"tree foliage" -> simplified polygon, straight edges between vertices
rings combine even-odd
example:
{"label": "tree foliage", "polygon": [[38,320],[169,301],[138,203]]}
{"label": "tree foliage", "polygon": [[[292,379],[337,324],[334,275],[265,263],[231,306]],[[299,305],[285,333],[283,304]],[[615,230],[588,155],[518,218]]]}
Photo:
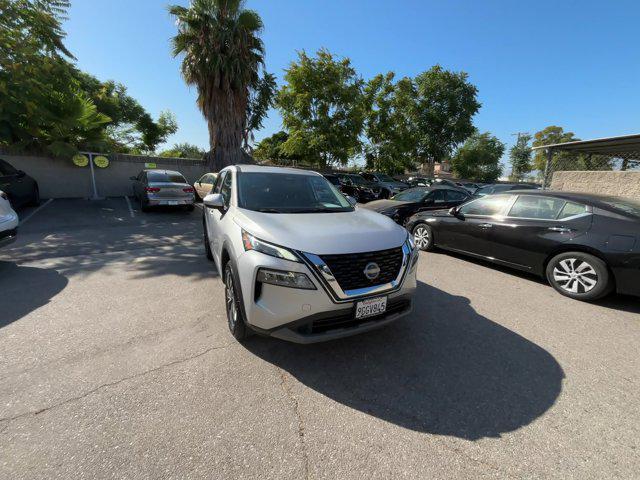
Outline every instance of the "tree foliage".
{"label": "tree foliage", "polygon": [[197,159],[202,159],[207,151],[195,145],[185,142],[183,143],[179,143],[168,149],[161,151],[158,155],[162,157],[184,158]]}
{"label": "tree foliage", "polygon": [[533,168],[531,160],[532,156],[532,150],[530,145],[531,135],[527,134],[518,135],[517,143],[510,149],[509,156],[512,169],[511,174],[511,180],[518,182],[522,181],[524,178]]}
{"label": "tree foliage", "polygon": [[[124,86],[111,82],[101,82],[94,77],[77,69],[71,62],[74,58],[63,44],[65,35],[61,25],[70,3],[64,0],[0,0],[0,143],[22,150],[39,150],[62,156],[72,156],[78,149],[127,151],[134,148],[151,151],[178,128],[171,114],[164,114],[157,122],[132,98],[127,95]],[[119,142],[117,132],[128,124],[131,131],[131,143]]]}
{"label": "tree foliage", "polygon": [[464,72],[453,72],[443,69],[440,65],[436,65],[429,70],[418,75],[414,80],[416,92],[416,103],[415,107],[417,132],[417,150],[419,159],[427,163],[432,172],[434,162],[438,162],[448,157],[456,146],[470,136],[475,130],[472,120],[481,106],[477,99],[477,88],[468,81],[468,75]]}
{"label": "tree foliage", "polygon": [[475,133],[469,137],[456,153],[453,157],[451,163],[453,172],[460,178],[470,179],[485,182],[492,182],[498,179],[502,172],[502,167],[500,164],[500,160],[504,152],[505,145],[494,136],[487,132],[485,133]]}
{"label": "tree foliage", "polygon": [[405,77],[394,83],[395,76],[392,71],[384,75],[377,75],[367,83],[364,89],[366,105],[366,116],[364,133],[367,140],[364,149],[367,168],[392,174],[401,172],[414,166],[417,155],[417,136],[415,108],[416,90],[412,80]]}
{"label": "tree foliage", "polygon": [[284,151],[283,146],[289,138],[289,136],[285,131],[280,131],[268,137],[267,137],[260,141],[254,150],[253,154],[256,159],[263,161],[268,161],[277,162],[278,164],[287,165],[292,164],[296,157],[289,155]]}
{"label": "tree foliage", "polygon": [[[565,132],[563,128],[559,126],[549,126],[534,135],[533,147],[576,141],[580,140],[578,139],[573,132]],[[547,159],[545,149],[536,150],[533,161],[535,170],[544,171]],[[570,162],[575,160],[576,155],[568,152],[555,152],[555,160],[561,162]]]}
{"label": "tree foliage", "polygon": [[[210,150],[208,157],[209,167],[216,171],[228,165],[245,161],[242,146],[253,127],[260,124],[270,102],[267,95],[271,86],[271,79],[260,80],[264,62],[264,46],[259,36],[264,25],[257,12],[244,8],[243,0],[193,0],[188,7],[177,5],[170,6],[169,11],[176,19],[178,31],[172,40],[173,56],[182,56],[181,71],[187,84],[196,86],[198,92],[197,103],[208,123]],[[251,102],[252,92],[256,92],[255,102]]]}
{"label": "tree foliage", "polygon": [[277,99],[277,105],[282,115],[284,125],[290,135],[281,150],[288,155],[304,158],[322,167],[329,165],[344,165],[352,157],[361,151],[360,133],[363,127],[365,108],[363,93],[363,81],[352,67],[349,58],[337,58],[326,50],[320,49],[314,58],[309,56],[303,51],[299,53],[297,62],[292,62],[286,71],[285,78],[286,83],[279,92]]}

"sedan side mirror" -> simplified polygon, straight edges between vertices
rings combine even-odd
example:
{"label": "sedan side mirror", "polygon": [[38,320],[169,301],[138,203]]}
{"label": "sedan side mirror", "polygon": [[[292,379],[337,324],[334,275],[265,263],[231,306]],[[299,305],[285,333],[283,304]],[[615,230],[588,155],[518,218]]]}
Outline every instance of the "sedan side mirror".
{"label": "sedan side mirror", "polygon": [[221,210],[225,208],[224,199],[220,193],[211,193],[206,195],[203,200],[203,204],[207,207],[215,209]]}
{"label": "sedan side mirror", "polygon": [[357,200],[353,197],[349,195],[347,195],[345,196],[347,200],[351,206],[355,206],[357,204]]}
{"label": "sedan side mirror", "polygon": [[452,207],[448,212],[451,215],[460,218],[464,216],[460,213],[460,211],[458,207]]}
{"label": "sedan side mirror", "polygon": [[26,173],[24,171],[20,170],[18,170],[17,175],[18,178],[22,178],[26,176]]}

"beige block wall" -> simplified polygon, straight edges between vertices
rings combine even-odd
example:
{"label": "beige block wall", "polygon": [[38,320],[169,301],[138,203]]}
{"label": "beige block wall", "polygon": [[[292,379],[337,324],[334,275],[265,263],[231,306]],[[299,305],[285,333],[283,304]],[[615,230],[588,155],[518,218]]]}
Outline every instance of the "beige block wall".
{"label": "beige block wall", "polygon": [[558,171],[553,173],[550,189],[556,190],[591,193],[595,194],[612,195],[640,199],[640,171]]}
{"label": "beige block wall", "polygon": [[[1,155],[2,158],[18,169],[23,170],[37,181],[40,189],[41,198],[88,198],[92,196],[91,170],[89,166],[85,167],[77,167],[68,159],[54,159],[46,157],[7,155]],[[169,159],[119,156],[110,160],[110,164],[106,169],[95,168],[95,176],[98,195],[102,197],[132,195],[131,176],[136,176],[144,167],[144,160],[156,163],[157,167],[181,172],[191,184],[207,171],[204,162],[184,159]]]}

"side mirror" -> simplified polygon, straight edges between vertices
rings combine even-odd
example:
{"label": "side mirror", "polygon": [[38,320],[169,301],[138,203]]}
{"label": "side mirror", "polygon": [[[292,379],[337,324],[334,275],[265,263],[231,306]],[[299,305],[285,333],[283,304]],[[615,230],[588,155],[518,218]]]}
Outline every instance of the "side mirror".
{"label": "side mirror", "polygon": [[347,200],[351,206],[355,206],[357,204],[357,200],[353,197],[349,195],[347,195],[345,196]]}
{"label": "side mirror", "polygon": [[225,209],[224,200],[221,194],[217,193],[211,193],[206,195],[203,200],[203,204],[207,207],[220,210]]}
{"label": "side mirror", "polygon": [[20,170],[18,170],[17,175],[18,178],[22,178],[26,176],[26,173],[24,171]]}
{"label": "side mirror", "polygon": [[137,179],[138,178],[134,176],[130,176],[132,177],[129,177],[131,181],[136,181]]}
{"label": "side mirror", "polygon": [[447,212],[451,215],[460,218],[464,216],[460,213],[459,207],[453,207]]}

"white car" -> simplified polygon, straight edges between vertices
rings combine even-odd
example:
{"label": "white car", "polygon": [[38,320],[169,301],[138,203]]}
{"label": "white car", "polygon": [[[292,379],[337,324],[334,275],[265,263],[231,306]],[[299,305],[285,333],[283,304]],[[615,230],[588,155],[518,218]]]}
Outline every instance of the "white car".
{"label": "white car", "polygon": [[215,261],[224,283],[227,318],[231,333],[240,341],[251,331],[299,343],[310,343],[343,337],[371,330],[388,324],[410,313],[415,289],[418,252],[406,230],[381,214],[356,207],[319,173],[295,169],[243,165],[227,167],[221,171],[212,192],[204,198],[204,240],[207,257]]}
{"label": "white car", "polygon": [[19,222],[18,216],[12,208],[7,195],[2,191],[0,191],[0,247],[7,245],[15,241],[17,234],[17,229]]}

